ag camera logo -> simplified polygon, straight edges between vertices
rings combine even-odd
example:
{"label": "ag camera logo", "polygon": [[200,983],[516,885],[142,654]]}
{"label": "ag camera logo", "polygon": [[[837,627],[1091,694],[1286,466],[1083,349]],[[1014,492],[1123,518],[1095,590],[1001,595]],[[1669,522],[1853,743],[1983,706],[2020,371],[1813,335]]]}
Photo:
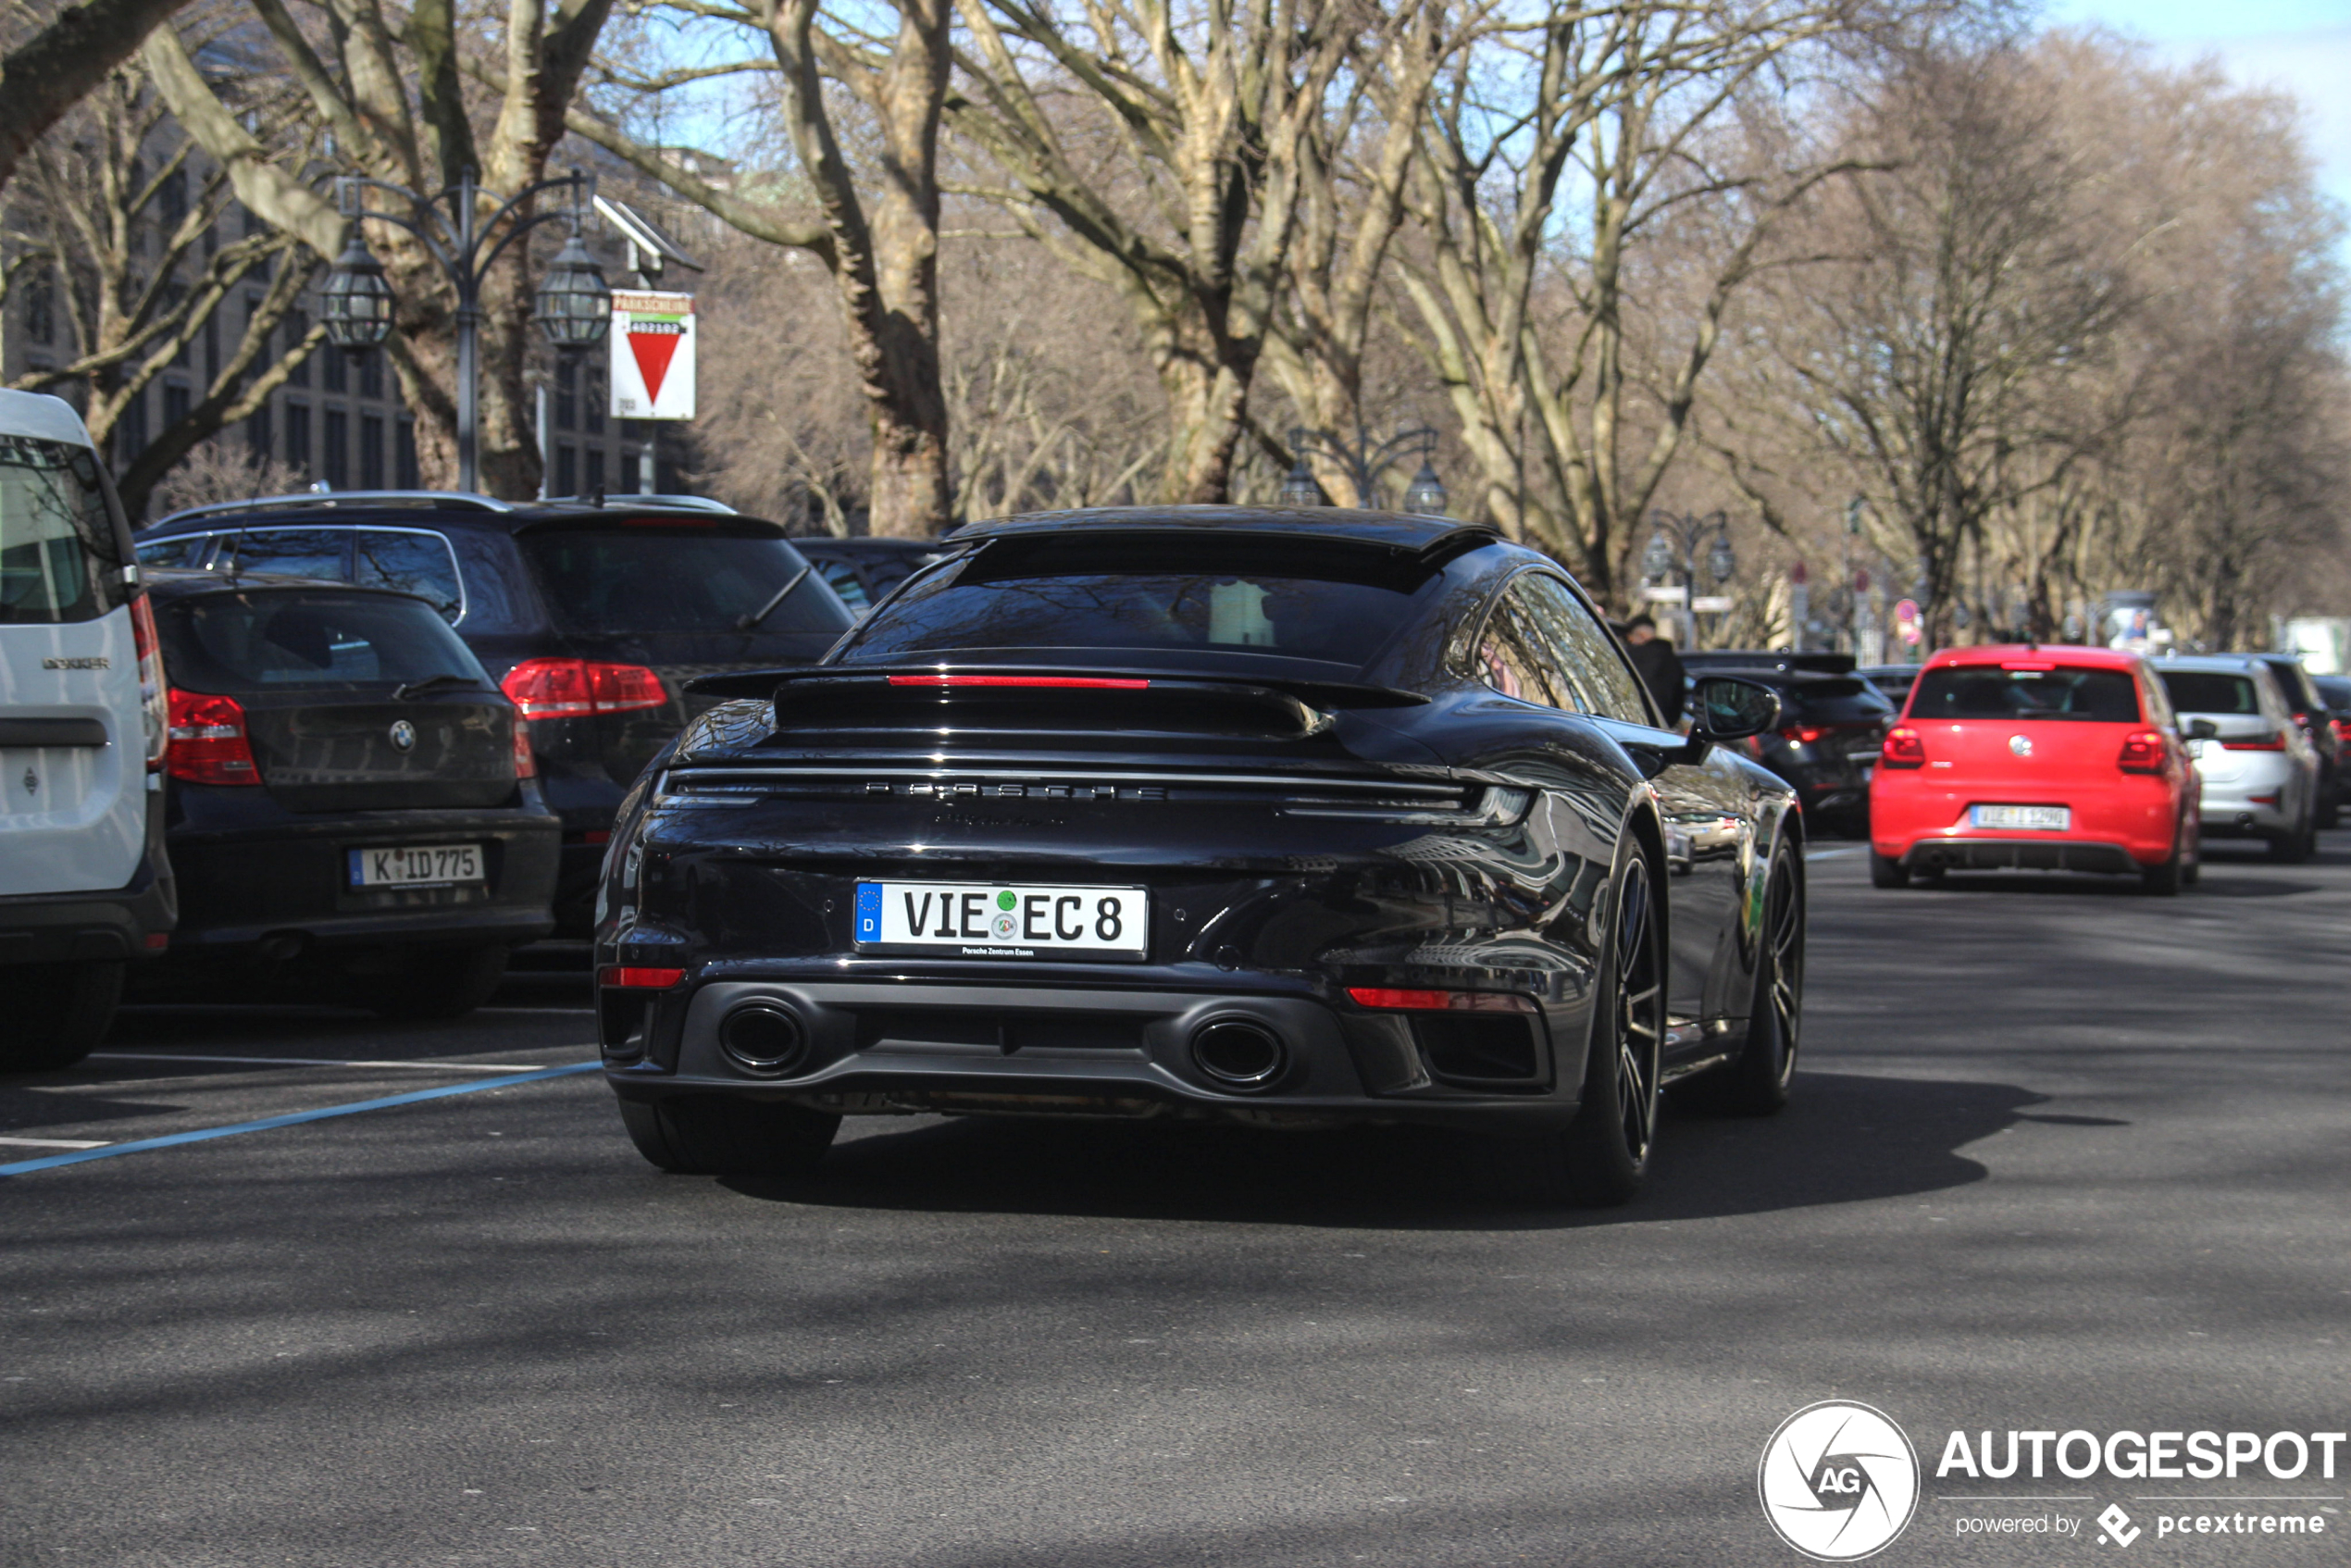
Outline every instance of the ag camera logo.
{"label": "ag camera logo", "polygon": [[1888,1416],[1868,1405],[1830,1400],[1803,1408],[1782,1424],[1766,1445],[1758,1471],[1759,1492],[1765,1516],[1780,1537],[1802,1555],[1819,1562],[1850,1562],[1869,1557],[1897,1538],[1914,1516],[1920,1491],[1920,1462],[1908,1437]]}

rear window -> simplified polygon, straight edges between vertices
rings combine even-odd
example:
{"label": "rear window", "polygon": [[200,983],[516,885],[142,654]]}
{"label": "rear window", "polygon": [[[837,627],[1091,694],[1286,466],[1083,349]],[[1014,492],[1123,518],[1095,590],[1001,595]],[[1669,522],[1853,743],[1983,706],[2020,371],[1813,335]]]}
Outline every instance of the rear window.
{"label": "rear window", "polygon": [[1909,713],[1912,719],[2070,720],[2119,723],[2142,722],[2135,683],[2126,671],[2065,666],[2047,669],[2009,669],[1983,666],[1948,666],[1925,671],[1915,687]]}
{"label": "rear window", "polygon": [[2298,661],[2288,659],[2263,660],[2277,679],[2289,704],[2299,711],[2320,705],[2316,700],[2316,693],[2309,688],[2307,672]]}
{"label": "rear window", "polygon": [[56,624],[94,619],[122,601],[121,561],[94,463],[88,449],[68,443],[0,435],[0,624]]}
{"label": "rear window", "polygon": [[1854,678],[1791,681],[1787,689],[1791,717],[1817,724],[1843,724],[1877,722],[1891,717],[1897,710],[1883,693],[1867,680]]}
{"label": "rear window", "polygon": [[2258,689],[2251,677],[2219,672],[2166,670],[2159,676],[2174,708],[2186,714],[2258,715],[2260,711]]}
{"label": "rear window", "polygon": [[1337,542],[1326,546],[1275,539],[1101,536],[1001,539],[958,563],[916,580],[871,617],[843,657],[875,661],[912,653],[1003,649],[1190,650],[1276,655],[1360,666],[1397,630],[1415,595],[1433,575],[1417,564]]}
{"label": "rear window", "polygon": [[250,591],[204,593],[160,603],[158,620],[168,677],[174,686],[205,692],[231,694],[303,688],[353,688],[405,684],[442,676],[469,678],[488,690],[491,684],[467,647],[430,607],[418,601],[333,591],[258,590]]}
{"label": "rear window", "polygon": [[2321,698],[2330,707],[2339,710],[2351,708],[2351,680],[2337,677],[2313,677],[2312,680]]}
{"label": "rear window", "polygon": [[534,530],[520,537],[560,629],[591,634],[727,631],[767,607],[777,592],[799,578],[793,591],[758,620],[758,629],[768,632],[840,632],[852,622],[839,598],[785,539],[697,523],[573,530]]}

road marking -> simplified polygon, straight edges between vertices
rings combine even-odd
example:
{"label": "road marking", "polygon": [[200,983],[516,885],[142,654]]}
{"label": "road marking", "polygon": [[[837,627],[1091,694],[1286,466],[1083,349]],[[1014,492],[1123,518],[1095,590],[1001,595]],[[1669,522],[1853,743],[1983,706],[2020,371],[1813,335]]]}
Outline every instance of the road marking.
{"label": "road marking", "polygon": [[593,1061],[531,1071],[516,1076],[475,1081],[316,1110],[287,1114],[257,1120],[119,1143],[0,1165],[0,1176],[11,1176],[58,1166],[315,1121],[597,1070],[602,1064]]}
{"label": "road marking", "polygon": [[387,1068],[455,1072],[515,1073],[533,1071],[529,1064],[490,1064],[444,1063],[426,1061],[390,1061],[255,1057],[180,1053],[93,1052],[86,1059],[95,1061],[136,1061],[342,1067],[378,1069]]}
{"label": "road marking", "polygon": [[595,1010],[592,1006],[585,1005],[567,1007],[540,1007],[529,1006],[484,1005],[471,1010],[477,1013],[495,1013],[567,1014],[591,1013]]}
{"label": "road marking", "polygon": [[1838,857],[1862,852],[1860,846],[1843,848],[1808,851],[1803,857],[1810,861]]}
{"label": "road marking", "polygon": [[78,1140],[14,1137],[0,1137],[0,1145],[47,1148],[68,1150],[83,1150],[107,1147],[107,1140]]}

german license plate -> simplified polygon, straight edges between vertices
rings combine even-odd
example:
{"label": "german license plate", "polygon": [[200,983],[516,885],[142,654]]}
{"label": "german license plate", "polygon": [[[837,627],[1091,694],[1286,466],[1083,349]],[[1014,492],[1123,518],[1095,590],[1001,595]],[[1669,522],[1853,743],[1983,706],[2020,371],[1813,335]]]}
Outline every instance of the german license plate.
{"label": "german license plate", "polygon": [[1978,804],[1971,807],[1971,825],[1974,828],[2057,831],[2070,830],[2071,808],[2059,806]]}
{"label": "german license plate", "polygon": [[460,845],[410,846],[352,849],[347,852],[350,883],[353,888],[407,887],[485,881],[483,846],[477,844]]}
{"label": "german license plate", "polygon": [[858,883],[853,915],[853,940],[860,951],[979,957],[1140,960],[1146,955],[1149,895],[1139,888],[900,882]]}

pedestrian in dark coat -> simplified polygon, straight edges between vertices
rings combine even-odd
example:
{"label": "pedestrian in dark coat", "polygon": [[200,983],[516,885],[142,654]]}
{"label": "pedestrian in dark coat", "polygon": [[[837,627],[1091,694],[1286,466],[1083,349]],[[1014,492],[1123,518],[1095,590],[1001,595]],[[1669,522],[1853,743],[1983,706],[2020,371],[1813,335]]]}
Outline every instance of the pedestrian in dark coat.
{"label": "pedestrian in dark coat", "polygon": [[1658,637],[1655,620],[1646,613],[1635,616],[1623,628],[1623,636],[1632,666],[1657,703],[1667,727],[1677,725],[1685,709],[1685,671],[1672,641]]}

